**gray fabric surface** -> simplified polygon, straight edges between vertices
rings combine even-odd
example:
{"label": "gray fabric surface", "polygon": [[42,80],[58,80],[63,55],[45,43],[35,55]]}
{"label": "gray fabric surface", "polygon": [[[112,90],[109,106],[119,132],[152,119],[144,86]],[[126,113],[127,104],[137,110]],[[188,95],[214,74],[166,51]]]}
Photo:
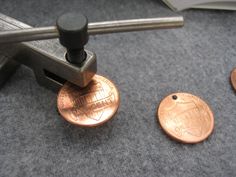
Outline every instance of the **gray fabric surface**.
{"label": "gray fabric surface", "polygon": [[[92,36],[86,48],[96,52],[98,59],[98,73],[112,79],[116,84],[120,92],[121,99],[120,108],[113,119],[101,127],[90,129],[81,128],[70,125],[59,116],[56,109],[56,94],[38,85],[31,70],[22,66],[0,91],[0,176],[118,176],[207,176],[221,177],[236,176],[236,108],[236,95],[232,89],[229,80],[230,72],[236,64],[236,13],[228,11],[189,10],[177,13],[171,11],[161,2],[154,0],[108,0],[70,1],[62,0],[54,1],[0,0],[0,12],[34,26],[45,26],[54,24],[57,16],[65,12],[73,10],[80,11],[86,14],[91,22],[96,21],[136,18],[184,15],[185,19],[185,27],[180,29],[168,29],[156,31],[115,34],[99,36]],[[194,94],[205,100],[211,107],[215,116],[215,128],[213,133],[205,142],[195,145],[186,145],[178,143],[170,139],[164,134],[156,120],[156,109],[162,98],[175,91],[182,91]]]}

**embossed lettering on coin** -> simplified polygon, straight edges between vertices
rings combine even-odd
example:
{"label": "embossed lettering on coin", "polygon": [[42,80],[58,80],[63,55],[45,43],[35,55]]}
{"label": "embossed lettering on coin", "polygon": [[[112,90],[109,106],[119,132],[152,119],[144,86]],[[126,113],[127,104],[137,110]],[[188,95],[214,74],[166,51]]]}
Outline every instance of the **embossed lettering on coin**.
{"label": "embossed lettering on coin", "polygon": [[62,87],[59,93],[57,102],[58,106],[58,109],[60,113],[65,119],[71,123],[82,126],[91,127],[95,126],[100,125],[109,120],[116,112],[118,108],[119,104],[119,94],[117,89],[113,83],[109,80],[102,76],[95,75],[92,80],[86,88],[81,88],[75,85],[68,82]]}
{"label": "embossed lettering on coin", "polygon": [[208,137],[212,133],[214,125],[214,119],[213,114],[208,105],[204,101],[197,97],[193,95],[186,93],[175,93],[170,95],[163,99],[159,107],[157,114],[161,126],[166,133],[173,138],[179,141],[187,143],[196,143],[202,141]]}

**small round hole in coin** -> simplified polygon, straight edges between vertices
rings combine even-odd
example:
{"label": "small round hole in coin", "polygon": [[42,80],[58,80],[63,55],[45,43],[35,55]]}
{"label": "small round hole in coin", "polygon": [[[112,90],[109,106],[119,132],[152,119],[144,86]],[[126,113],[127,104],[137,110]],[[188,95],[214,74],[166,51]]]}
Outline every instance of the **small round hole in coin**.
{"label": "small round hole in coin", "polygon": [[178,97],[175,95],[173,95],[172,98],[173,100],[177,100]]}

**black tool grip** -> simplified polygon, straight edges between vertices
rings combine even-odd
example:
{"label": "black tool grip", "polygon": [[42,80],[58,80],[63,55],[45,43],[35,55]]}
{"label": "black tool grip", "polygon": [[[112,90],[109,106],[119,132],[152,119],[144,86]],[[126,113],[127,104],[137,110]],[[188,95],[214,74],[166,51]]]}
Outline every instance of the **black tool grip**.
{"label": "black tool grip", "polygon": [[[88,33],[88,22],[87,17],[82,14],[78,13],[66,13],[61,16],[57,19],[56,24],[59,34],[59,40],[62,45],[67,48],[67,60],[72,63],[79,64],[80,64],[85,60],[86,56],[84,52],[84,46],[88,41],[89,38]],[[79,53],[77,54],[75,56],[75,53]],[[70,52],[73,51],[73,53]]]}

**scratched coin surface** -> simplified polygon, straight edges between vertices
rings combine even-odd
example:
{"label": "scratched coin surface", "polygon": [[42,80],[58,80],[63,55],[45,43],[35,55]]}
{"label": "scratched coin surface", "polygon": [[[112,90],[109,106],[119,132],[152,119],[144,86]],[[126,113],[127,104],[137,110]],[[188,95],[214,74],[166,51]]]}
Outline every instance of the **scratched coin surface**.
{"label": "scratched coin surface", "polygon": [[100,125],[108,121],[116,112],[119,106],[119,94],[117,89],[115,85],[109,80],[103,76],[95,75],[92,80],[87,87],[81,88],[75,85],[68,82],[63,86],[59,92],[57,102],[58,109],[63,118],[69,122],[76,125],[87,127],[92,127]]}
{"label": "scratched coin surface", "polygon": [[214,117],[212,112],[208,105],[204,101],[197,97],[193,95],[186,93],[173,93],[162,100],[160,104],[157,112],[157,116],[160,124],[162,128],[169,136],[178,141],[185,143],[196,143],[200,142],[204,140],[212,133],[214,125]]}
{"label": "scratched coin surface", "polygon": [[236,67],[231,73],[231,83],[234,89],[236,90]]}

